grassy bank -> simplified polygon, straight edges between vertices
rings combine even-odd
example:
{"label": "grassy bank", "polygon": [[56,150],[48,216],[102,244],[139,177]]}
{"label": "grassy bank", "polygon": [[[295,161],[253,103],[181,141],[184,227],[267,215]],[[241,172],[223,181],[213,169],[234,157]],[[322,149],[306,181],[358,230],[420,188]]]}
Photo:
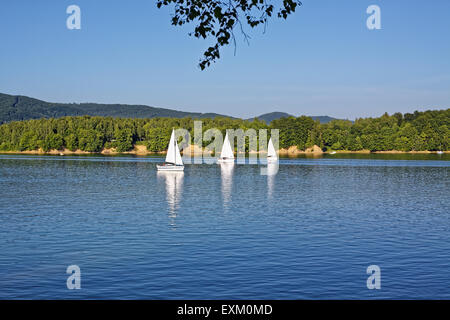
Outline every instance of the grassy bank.
{"label": "grassy bank", "polygon": [[[66,148],[60,149],[62,150],[53,149],[46,151],[40,148],[35,150],[22,150],[0,151],[0,154],[13,154],[46,155],[84,155],[91,154],[114,155],[126,154],[141,155],[164,155],[167,151],[162,151],[156,152],[148,150],[145,145],[135,145],[131,150],[122,152],[117,151],[115,148],[105,148],[100,151],[94,152],[84,151],[79,149],[77,150],[70,150]],[[359,151],[338,150],[328,151],[323,151],[317,146],[303,150],[299,150],[295,145],[287,149],[280,149],[278,153],[281,156],[292,156],[304,154],[312,154],[316,155],[333,153],[340,154],[419,154],[436,154],[438,151],[430,151],[426,150],[422,151],[400,151],[396,150],[382,151],[358,150]],[[201,150],[200,148],[191,148],[191,154],[193,155]],[[443,151],[446,153],[450,154],[450,151]],[[251,153],[261,153],[252,151]]]}

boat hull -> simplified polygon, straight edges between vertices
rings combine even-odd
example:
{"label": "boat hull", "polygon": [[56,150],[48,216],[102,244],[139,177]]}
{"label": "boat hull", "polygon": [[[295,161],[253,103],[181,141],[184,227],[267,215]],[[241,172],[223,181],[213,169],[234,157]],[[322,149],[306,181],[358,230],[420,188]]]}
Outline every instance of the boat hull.
{"label": "boat hull", "polygon": [[184,166],[182,165],[157,165],[157,170],[160,171],[184,171]]}
{"label": "boat hull", "polygon": [[218,163],[234,163],[235,160],[233,159],[218,159]]}
{"label": "boat hull", "polygon": [[278,162],[278,158],[267,158],[267,163],[277,163]]}

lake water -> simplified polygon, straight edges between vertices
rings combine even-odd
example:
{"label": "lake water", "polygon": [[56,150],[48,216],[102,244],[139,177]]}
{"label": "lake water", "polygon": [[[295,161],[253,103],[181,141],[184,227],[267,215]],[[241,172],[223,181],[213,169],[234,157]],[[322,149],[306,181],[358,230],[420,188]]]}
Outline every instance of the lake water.
{"label": "lake water", "polygon": [[[18,298],[65,299],[77,298],[212,299],[295,299],[450,298],[450,155],[338,155],[313,158],[281,159],[277,175],[261,176],[259,165],[187,165],[182,174],[157,173],[155,164],[163,160],[157,157],[42,156],[0,155],[0,299]],[[66,267],[77,264],[81,270],[81,290],[67,290]],[[381,290],[369,290],[366,285],[368,265],[378,265],[381,270]]]}

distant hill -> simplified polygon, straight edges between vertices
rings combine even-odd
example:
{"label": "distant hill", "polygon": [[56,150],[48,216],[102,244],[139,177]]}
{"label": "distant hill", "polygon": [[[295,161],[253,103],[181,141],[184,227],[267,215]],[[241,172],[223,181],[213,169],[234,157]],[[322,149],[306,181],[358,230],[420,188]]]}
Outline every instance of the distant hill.
{"label": "distant hill", "polygon": [[[268,113],[255,117],[256,118],[259,120],[265,121],[268,125],[271,121],[276,120],[282,118],[293,116],[289,114],[282,112],[270,112],[272,113]],[[253,118],[247,119],[250,120],[255,119]]]}
{"label": "distant hill", "polygon": [[[143,105],[107,104],[85,103],[52,103],[24,96],[16,96],[0,93],[0,124],[12,121],[45,118],[57,118],[65,116],[81,116],[85,115],[96,116],[107,116],[121,118],[153,118],[158,117],[181,118],[189,117],[194,118],[208,118],[223,117],[234,118],[229,116],[213,113],[208,113],[186,112]],[[282,112],[272,112],[258,116],[257,118],[264,121],[269,124],[273,120],[291,116],[290,114]],[[320,120],[321,123],[326,123],[336,119],[328,116],[310,116],[315,120]]]}
{"label": "distant hill", "polygon": [[327,123],[333,120],[337,120],[339,119],[327,116],[312,116],[310,117],[314,120],[319,120],[321,124],[322,123]]}
{"label": "distant hill", "polygon": [[[293,116],[293,115],[287,113],[281,112],[270,112],[272,113],[267,113],[256,117],[257,119],[265,121],[269,125],[271,121],[276,120],[282,118]],[[319,120],[321,124],[322,123],[327,123],[333,120],[337,120],[338,119],[327,116],[309,116],[314,120]]]}
{"label": "distant hill", "polygon": [[214,113],[206,113],[186,112],[140,105],[106,104],[84,103],[79,104],[55,103],[51,103],[24,96],[15,96],[0,93],[0,124],[5,122],[44,118],[56,118],[66,116],[80,116],[84,115],[99,116],[105,116],[129,118],[148,118],[163,117],[182,118],[186,117],[199,118],[214,118],[220,116],[224,116]]}

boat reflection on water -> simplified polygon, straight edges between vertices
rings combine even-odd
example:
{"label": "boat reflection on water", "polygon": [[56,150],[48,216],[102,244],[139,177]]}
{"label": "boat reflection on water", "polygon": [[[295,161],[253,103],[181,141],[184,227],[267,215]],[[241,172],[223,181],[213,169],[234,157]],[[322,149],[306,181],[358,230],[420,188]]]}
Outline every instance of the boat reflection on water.
{"label": "boat reflection on water", "polygon": [[221,171],[222,188],[223,206],[227,209],[231,200],[231,196],[233,180],[233,173],[235,164],[233,163],[228,163],[224,162],[226,163],[220,163]]}
{"label": "boat reflection on water", "polygon": [[169,212],[169,216],[172,220],[171,224],[175,224],[174,218],[176,218],[178,209],[179,209],[180,202],[182,195],[183,186],[184,172],[180,171],[158,171],[157,174],[158,179],[165,179],[166,194],[166,198]]}
{"label": "boat reflection on water", "polygon": [[268,193],[268,197],[270,198],[272,197],[275,183],[275,178],[279,168],[279,166],[278,162],[272,163],[269,162],[267,165],[267,173]]}

